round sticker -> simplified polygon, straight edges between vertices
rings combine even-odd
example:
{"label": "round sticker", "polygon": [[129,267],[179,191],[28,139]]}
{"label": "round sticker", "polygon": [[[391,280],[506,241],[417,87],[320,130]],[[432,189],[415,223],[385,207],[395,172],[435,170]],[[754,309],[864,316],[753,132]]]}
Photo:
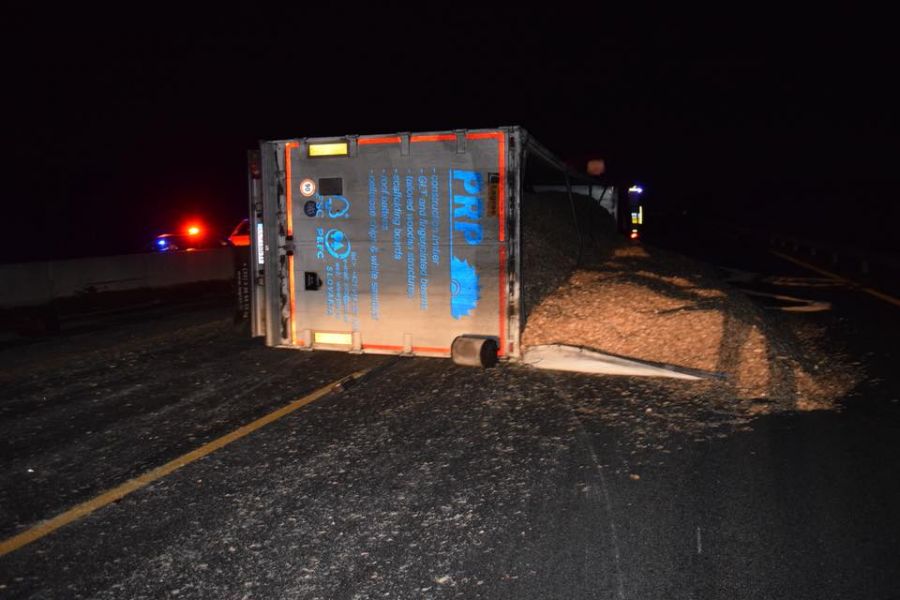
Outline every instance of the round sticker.
{"label": "round sticker", "polygon": [[312,200],[308,200],[304,205],[304,211],[307,217],[311,218],[316,216],[318,212],[318,207],[316,201]]}
{"label": "round sticker", "polygon": [[310,197],[314,195],[316,191],[316,184],[312,179],[306,178],[301,181],[300,186],[300,192],[302,196],[306,197]]}

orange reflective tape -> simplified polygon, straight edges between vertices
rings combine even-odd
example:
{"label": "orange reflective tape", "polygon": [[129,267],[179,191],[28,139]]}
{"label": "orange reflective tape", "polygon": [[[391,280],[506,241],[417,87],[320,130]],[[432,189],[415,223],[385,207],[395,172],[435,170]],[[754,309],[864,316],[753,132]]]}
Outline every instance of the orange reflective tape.
{"label": "orange reflective tape", "polygon": [[358,140],[358,145],[369,145],[386,144],[401,143],[401,138],[398,136],[394,136],[390,137],[368,138],[362,138]]}
{"label": "orange reflective tape", "polygon": [[413,346],[413,352],[425,352],[432,353],[451,354],[451,349],[447,348],[429,347]]}
{"label": "orange reflective tape", "polygon": [[362,344],[363,349],[381,350],[396,351],[403,351],[404,347],[402,346],[393,345],[371,344]]}
{"label": "orange reflective tape", "polygon": [[499,131],[495,131],[493,132],[468,133],[466,137],[471,140],[498,139],[502,139],[503,133]]}
{"label": "orange reflective tape", "polygon": [[498,168],[499,172],[498,193],[498,237],[500,250],[499,255],[500,266],[499,271],[499,335],[500,339],[499,350],[499,356],[506,356],[506,274],[507,266],[505,209],[506,161],[505,151],[506,151],[505,139],[501,132],[496,137],[498,144]]}
{"label": "orange reflective tape", "polygon": [[[380,350],[401,352],[405,349],[403,346],[395,345],[371,344],[362,344],[362,349]],[[451,352],[450,348],[449,348],[414,346],[412,348],[412,352],[426,352],[433,353],[450,354]]]}
{"label": "orange reflective tape", "polygon": [[289,295],[290,312],[289,329],[290,340],[291,344],[296,344],[296,328],[295,315],[296,307],[295,288],[294,265],[294,257],[289,254],[288,259]]}
{"label": "orange reflective tape", "polygon": [[415,143],[424,142],[454,141],[456,141],[457,138],[455,134],[443,134],[439,135],[416,135],[411,137],[411,142]]}
{"label": "orange reflective tape", "polygon": [[286,191],[286,212],[287,216],[286,223],[286,231],[288,236],[293,236],[292,201],[292,180],[291,149],[300,147],[298,142],[289,142],[285,144],[285,159]]}
{"label": "orange reflective tape", "polygon": [[505,136],[502,131],[489,132],[469,133],[466,137],[471,140],[477,140],[496,139],[498,144],[498,169],[499,173],[498,192],[498,222],[499,260],[500,264],[499,275],[499,336],[500,340],[498,356],[506,356],[506,257],[506,227],[505,218],[506,175]]}

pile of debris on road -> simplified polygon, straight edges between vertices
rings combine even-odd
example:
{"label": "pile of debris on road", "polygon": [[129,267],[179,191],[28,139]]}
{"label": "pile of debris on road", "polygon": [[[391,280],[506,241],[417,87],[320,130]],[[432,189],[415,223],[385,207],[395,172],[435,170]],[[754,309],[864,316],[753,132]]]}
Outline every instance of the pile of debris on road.
{"label": "pile of debris on road", "polygon": [[[527,309],[528,318],[523,336],[523,346],[562,344],[585,347],[610,354],[717,374],[715,378],[697,386],[721,396],[723,392],[732,399],[737,413],[755,414],[787,410],[828,409],[855,384],[855,377],[817,343],[814,329],[785,325],[783,314],[760,307],[739,291],[725,284],[714,268],[673,253],[645,245],[617,242],[609,235],[603,242],[590,242],[593,252],[556,287],[555,291]],[[554,240],[544,240],[544,246],[554,246]]]}

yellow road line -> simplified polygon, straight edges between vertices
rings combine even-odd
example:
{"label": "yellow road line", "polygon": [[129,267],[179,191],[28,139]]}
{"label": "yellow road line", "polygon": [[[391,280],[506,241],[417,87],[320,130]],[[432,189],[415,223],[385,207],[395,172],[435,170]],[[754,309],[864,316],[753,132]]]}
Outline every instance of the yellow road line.
{"label": "yellow road line", "polygon": [[889,295],[874,289],[870,288],[862,288],[862,292],[863,291],[875,297],[899,307],[900,307],[900,300]]}
{"label": "yellow road line", "polygon": [[[27,530],[0,543],[0,557],[37,540],[111,503],[115,502],[161,478],[263,427],[332,392],[343,379],[322,387],[309,394],[230,433],[225,435],[146,473],[103,493]],[[358,378],[369,371],[363,370],[355,373],[350,377]]]}
{"label": "yellow road line", "polygon": [[858,287],[862,291],[884,301],[894,305],[900,307],[900,300],[889,295],[872,288],[865,287],[854,281],[838,275],[826,270],[775,250],[770,250],[771,253],[790,262],[827,276],[838,281]]}

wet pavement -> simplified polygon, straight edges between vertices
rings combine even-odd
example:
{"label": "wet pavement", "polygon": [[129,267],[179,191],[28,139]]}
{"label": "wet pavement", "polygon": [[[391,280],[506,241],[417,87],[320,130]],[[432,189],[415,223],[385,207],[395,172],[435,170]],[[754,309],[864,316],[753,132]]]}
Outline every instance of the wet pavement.
{"label": "wet pavement", "polygon": [[[381,367],[372,377],[342,392],[334,393],[23,548],[0,558],[0,597],[21,598],[858,598],[886,600],[900,596],[900,462],[900,386],[894,371],[899,310],[848,289],[812,288],[804,292],[832,302],[833,311],[782,315],[784,327],[813,318],[866,372],[837,410],[784,413],[737,419],[692,382],[537,372],[513,364],[486,371],[456,367],[451,362],[267,349],[230,325],[228,307],[204,307],[119,320],[115,324],[0,350],[0,452],[0,525],[3,539],[207,442],[359,368]],[[796,267],[765,257],[742,261],[736,254],[732,267],[797,276]]]}

